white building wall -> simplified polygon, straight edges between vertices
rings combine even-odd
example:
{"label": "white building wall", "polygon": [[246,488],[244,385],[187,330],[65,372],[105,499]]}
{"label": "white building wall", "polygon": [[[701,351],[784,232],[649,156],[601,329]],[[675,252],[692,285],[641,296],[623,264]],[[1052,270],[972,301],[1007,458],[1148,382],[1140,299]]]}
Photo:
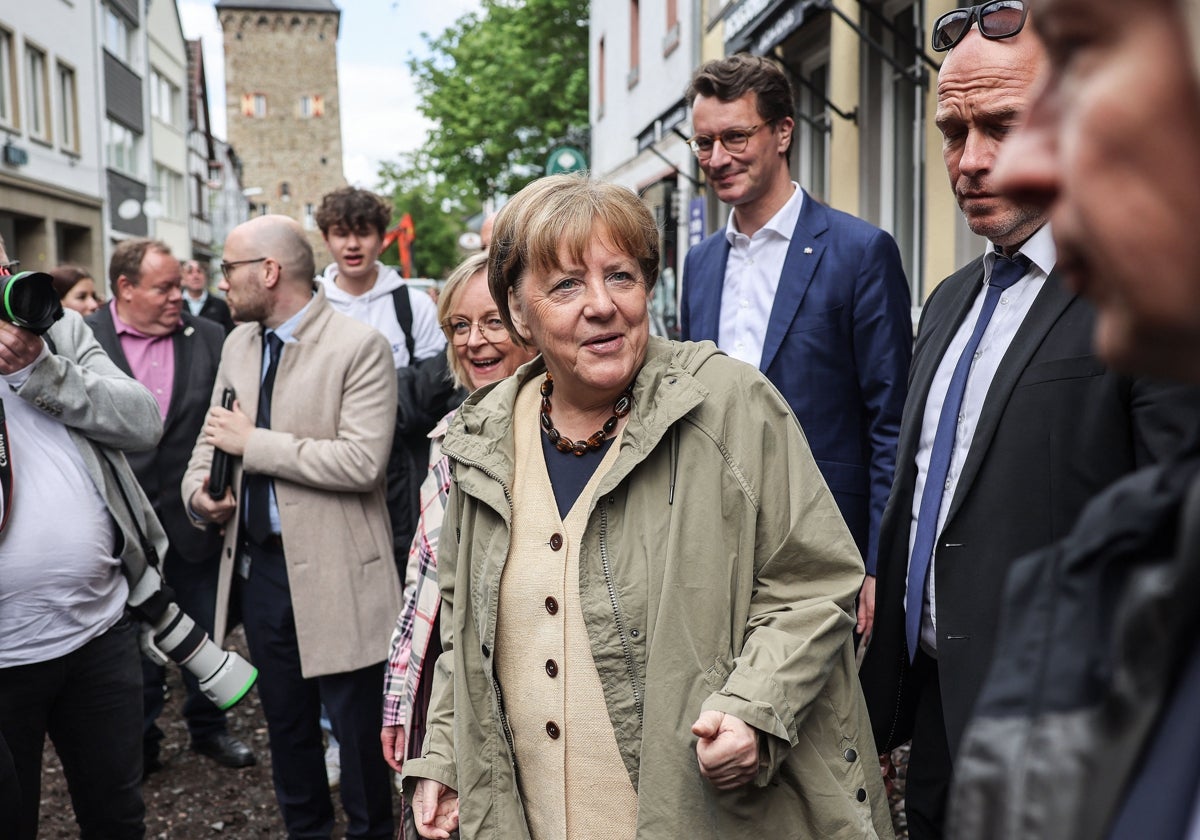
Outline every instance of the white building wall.
{"label": "white building wall", "polygon": [[[101,79],[96,70],[98,62],[97,32],[94,10],[90,4],[60,0],[40,0],[40,2],[0,3],[0,26],[12,34],[13,66],[16,72],[15,121],[8,124],[0,123],[1,139],[12,142],[28,153],[28,164],[18,167],[0,163],[0,172],[96,198],[104,194],[103,166],[98,125],[101,96]],[[29,130],[28,73],[27,48],[30,44],[45,53],[50,99],[50,141],[32,138]],[[57,77],[59,63],[75,71],[78,148],[67,148],[61,109],[62,99]]]}
{"label": "white building wall", "polygon": [[[668,37],[665,0],[641,0],[638,67],[635,82],[631,84],[630,2],[614,1],[590,4],[590,114],[592,130],[592,170],[600,175],[607,176],[620,170],[634,158],[645,157],[656,159],[649,151],[638,152],[637,136],[649,125],[683,97],[697,58],[696,46],[698,35],[690,0],[678,0],[678,34]],[[666,132],[655,146],[684,171],[691,171],[690,150],[673,134]],[[599,102],[599,45],[604,39],[604,104]],[[691,121],[680,127],[687,134]]]}
{"label": "white building wall", "polygon": [[682,100],[699,56],[700,25],[694,0],[677,0],[675,25],[669,25],[667,0],[640,0],[638,6],[637,62],[633,62],[632,2],[626,0],[590,4],[590,112],[592,138],[591,169],[597,176],[638,191],[653,211],[662,231],[663,269],[651,308],[669,332],[675,325],[681,269],[687,249],[688,204],[695,191],[692,179],[696,170],[693,155],[683,138],[691,135],[690,113]]}
{"label": "white building wall", "polygon": [[209,194],[209,208],[212,224],[214,248],[218,255],[222,252],[224,242],[233,228],[250,219],[250,202],[243,191],[243,184],[236,159],[228,143],[215,137],[214,142],[216,159],[221,165],[218,175]]}
{"label": "white building wall", "polygon": [[[149,135],[152,165],[147,175],[148,197],[162,207],[162,215],[151,213],[151,235],[166,242],[176,256],[183,260],[191,256],[192,244],[188,227],[187,64],[186,47],[176,4],[172,2],[154,2],[150,5],[146,20],[149,64],[145,79],[149,114]],[[174,92],[168,119],[154,116],[154,101],[161,93],[154,89],[156,73],[170,83]],[[170,175],[163,178],[164,170]]]}

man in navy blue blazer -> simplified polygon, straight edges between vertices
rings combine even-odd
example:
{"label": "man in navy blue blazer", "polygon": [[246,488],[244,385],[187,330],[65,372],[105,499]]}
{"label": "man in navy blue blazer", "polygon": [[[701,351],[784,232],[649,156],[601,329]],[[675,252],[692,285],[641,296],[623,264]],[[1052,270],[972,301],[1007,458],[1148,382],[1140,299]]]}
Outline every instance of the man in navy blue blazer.
{"label": "man in navy blue blazer", "polygon": [[684,340],[711,339],[730,355],[757,366],[777,386],[797,416],[818,465],[863,556],[867,575],[859,601],[857,632],[869,635],[874,612],[874,578],[879,526],[891,486],[912,348],[911,296],[898,249],[891,235],[857,218],[822,205],[792,181],[788,161],[794,126],[794,98],[790,83],[776,64],[763,57],[739,54],[706,63],[694,73],[687,95],[693,114],[692,148],[716,196],[733,208],[728,225],[693,248],[685,259],[680,329]]}

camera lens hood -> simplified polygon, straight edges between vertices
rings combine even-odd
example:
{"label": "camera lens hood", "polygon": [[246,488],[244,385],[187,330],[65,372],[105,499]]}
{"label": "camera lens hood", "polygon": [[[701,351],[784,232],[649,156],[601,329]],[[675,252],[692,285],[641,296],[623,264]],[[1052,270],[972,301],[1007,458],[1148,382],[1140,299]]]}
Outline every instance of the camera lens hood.
{"label": "camera lens hood", "polygon": [[63,309],[58,295],[53,286],[53,279],[48,273],[37,271],[25,271],[9,276],[0,277],[0,318],[39,335],[45,333],[63,314]]}

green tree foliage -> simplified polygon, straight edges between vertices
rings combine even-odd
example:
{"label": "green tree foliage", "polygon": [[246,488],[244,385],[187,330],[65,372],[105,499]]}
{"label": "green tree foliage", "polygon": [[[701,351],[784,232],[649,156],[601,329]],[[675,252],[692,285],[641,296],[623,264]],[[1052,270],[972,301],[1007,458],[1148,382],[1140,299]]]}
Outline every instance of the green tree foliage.
{"label": "green tree foliage", "polygon": [[[414,275],[443,278],[462,257],[456,238],[466,230],[466,220],[491,196],[513,193],[541,174],[549,149],[563,143],[588,148],[588,0],[482,0],[481,11],[465,15],[437,37],[425,36],[429,57],[410,61],[423,114],[435,124],[423,147],[379,168],[380,190],[393,197],[396,219],[409,212],[414,220]],[[398,250],[392,245],[381,258],[398,265]]]}
{"label": "green tree foliage", "polygon": [[483,0],[481,13],[466,14],[438,37],[426,37],[430,57],[409,62],[421,102],[420,111],[436,125],[422,150],[444,180],[461,193],[470,187],[481,199],[496,193],[511,194],[539,175],[549,149],[565,141],[586,148],[588,125],[588,0]]}
{"label": "green tree foliage", "polygon": [[[456,239],[466,228],[463,220],[470,214],[464,201],[444,180],[437,178],[420,152],[404,154],[397,162],[383,164],[379,172],[384,194],[391,194],[394,208],[393,224],[406,213],[412,216],[415,236],[412,247],[413,275],[419,277],[444,278],[462,258]],[[392,243],[380,257],[384,263],[400,266],[398,247]]]}

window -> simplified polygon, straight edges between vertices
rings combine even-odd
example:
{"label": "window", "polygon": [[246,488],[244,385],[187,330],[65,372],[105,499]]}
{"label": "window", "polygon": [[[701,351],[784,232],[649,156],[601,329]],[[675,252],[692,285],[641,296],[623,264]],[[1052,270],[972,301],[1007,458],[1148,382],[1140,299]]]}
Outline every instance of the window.
{"label": "window", "polygon": [[640,14],[639,0],[630,0],[630,67],[627,82],[628,87],[632,87],[637,84],[639,75]]}
{"label": "window", "polygon": [[306,95],[299,98],[299,114],[301,118],[319,118],[324,116],[324,107],[323,96],[319,95]]}
{"label": "window", "polygon": [[306,203],[305,208],[303,225],[305,230],[315,230],[317,226],[315,218],[315,207],[313,203]]}
{"label": "window", "polygon": [[152,116],[166,124],[177,126],[180,115],[180,89],[156,70],[152,70],[150,88],[150,104]]}
{"label": "window", "polygon": [[181,175],[162,165],[155,163],[155,185],[157,189],[157,196],[163,208],[163,215],[168,218],[178,218],[184,215],[182,203],[183,199],[183,179]]}
{"label": "window", "polygon": [[[878,133],[878,214],[880,226],[891,233],[896,240],[910,284],[913,302],[924,300],[922,247],[920,224],[924,202],[924,172],[923,149],[925,121],[924,104],[926,89],[915,83],[911,75],[900,72],[890,64],[875,59],[874,77],[879,100]],[[917,52],[922,43],[921,24],[923,15],[922,4],[903,0],[896,0],[882,8],[891,25],[880,29],[878,37],[888,52],[902,67],[920,69]]]}
{"label": "window", "polygon": [[0,28],[0,125],[16,127],[18,123],[15,104],[16,98],[16,92],[15,88],[16,76],[13,51],[13,37],[10,31]]}
{"label": "window", "polygon": [[243,116],[258,118],[264,118],[267,114],[267,98],[265,94],[257,93],[243,93],[241,99],[241,111]]}
{"label": "window", "polygon": [[205,212],[204,201],[206,193],[203,179],[199,175],[194,175],[188,180],[189,194],[189,206],[191,215],[196,217],[205,218]]}
{"label": "window", "polygon": [[79,153],[78,105],[76,79],[75,70],[59,62],[57,69],[60,134],[60,140],[62,148],[70,152]]}
{"label": "window", "polygon": [[27,77],[27,105],[29,133],[31,137],[47,141],[51,140],[50,117],[50,95],[47,77],[47,61],[45,52],[27,43],[26,47],[27,63],[26,69]]}
{"label": "window", "polygon": [[799,113],[810,117],[812,122],[802,119],[797,122],[793,142],[798,144],[799,181],[819,200],[828,200],[828,135],[829,122],[824,99],[817,93],[826,94],[828,87],[829,65],[828,51],[822,50],[814,53],[804,70],[808,85],[795,85],[799,95]]}
{"label": "window", "polygon": [[125,18],[107,6],[104,9],[104,46],[109,52],[129,65],[134,63],[134,55],[132,47],[134,41],[129,24]]}
{"label": "window", "polygon": [[141,178],[139,154],[140,146],[140,135],[123,125],[111,120],[106,120],[105,154],[106,158],[106,165],[110,168],[135,178]]}
{"label": "window", "polygon": [[678,46],[680,42],[680,26],[677,8],[677,0],[666,0],[666,33],[663,39],[663,55],[666,56],[672,53]]}

